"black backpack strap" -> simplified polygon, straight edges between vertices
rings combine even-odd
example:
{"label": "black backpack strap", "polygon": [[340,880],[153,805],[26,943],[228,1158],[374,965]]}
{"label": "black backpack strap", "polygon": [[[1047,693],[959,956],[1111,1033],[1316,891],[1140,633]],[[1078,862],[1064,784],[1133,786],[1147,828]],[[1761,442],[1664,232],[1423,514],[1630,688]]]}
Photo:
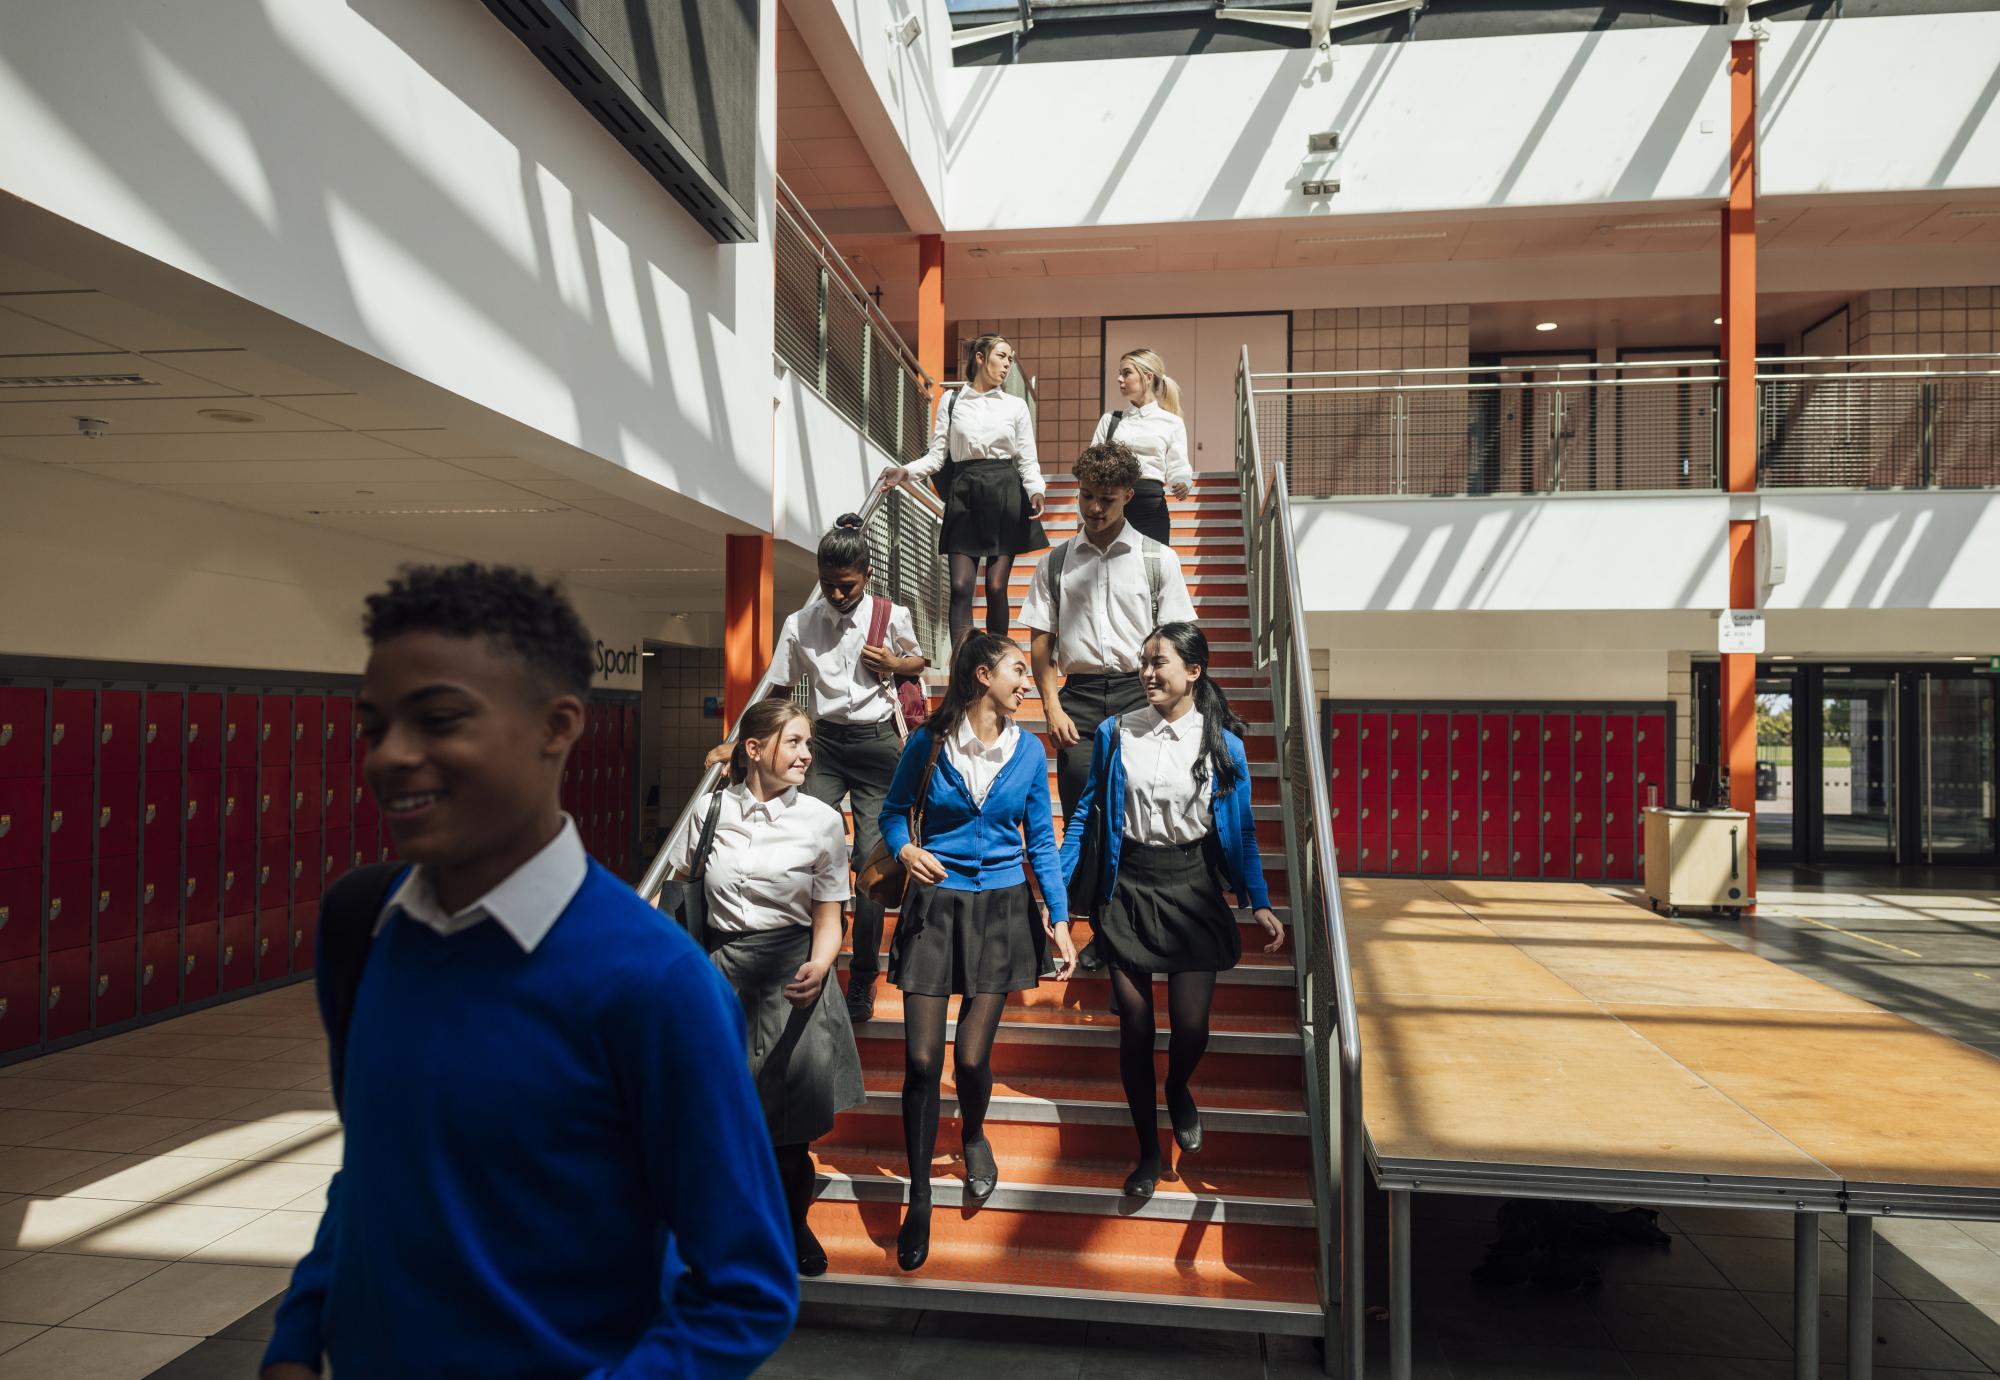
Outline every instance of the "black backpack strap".
{"label": "black backpack strap", "polygon": [[1123,409],[1112,411],[1109,415],[1109,420],[1104,437],[1104,443],[1108,443],[1113,440],[1125,414]]}
{"label": "black backpack strap", "polygon": [[337,1109],[341,1107],[346,1036],[379,917],[397,881],[409,870],[401,863],[370,864],[350,871],[335,882],[323,898],[320,910],[316,979],[323,1023],[327,1031],[332,1089]]}

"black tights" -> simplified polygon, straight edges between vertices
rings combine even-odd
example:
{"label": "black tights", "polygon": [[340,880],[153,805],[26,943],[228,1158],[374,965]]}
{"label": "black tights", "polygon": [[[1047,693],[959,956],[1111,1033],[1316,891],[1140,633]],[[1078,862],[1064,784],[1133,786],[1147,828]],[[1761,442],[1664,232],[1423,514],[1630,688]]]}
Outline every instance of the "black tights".
{"label": "black tights", "polygon": [[[930,1174],[937,1138],[941,1097],[940,1086],[949,998],[905,993],[904,1002],[906,1062],[902,1101],[902,1116],[911,1183],[910,1202],[927,1204],[931,1199]],[[1006,1000],[1006,993],[979,993],[962,999],[954,1050],[954,1066],[963,1142],[975,1143],[983,1139],[983,1123],[991,1098],[993,1081],[989,1062],[991,1047]]]}
{"label": "black tights", "polygon": [[816,1174],[808,1142],[774,1146],[781,1183],[785,1196],[797,1244],[801,1254],[805,1253],[807,1243],[817,1243],[807,1224],[807,1213],[813,1198]]}
{"label": "black tights", "polygon": [[[954,553],[949,558],[950,589],[949,624],[952,644],[954,649],[970,630],[973,622],[973,602],[980,558]],[[1006,637],[1013,623],[1009,587],[1015,554],[1010,552],[986,558],[986,631]]]}
{"label": "black tights", "polygon": [[[1157,1166],[1160,1156],[1154,1062],[1155,1024],[1153,985],[1150,978],[1137,978],[1115,967],[1110,973],[1120,1018],[1120,1074],[1137,1137],[1141,1164]],[[1195,1108],[1187,1088],[1208,1044],[1210,1010],[1216,977],[1214,972],[1196,971],[1168,975],[1169,1051],[1165,1095],[1169,1115],[1177,1127],[1190,1123]]]}

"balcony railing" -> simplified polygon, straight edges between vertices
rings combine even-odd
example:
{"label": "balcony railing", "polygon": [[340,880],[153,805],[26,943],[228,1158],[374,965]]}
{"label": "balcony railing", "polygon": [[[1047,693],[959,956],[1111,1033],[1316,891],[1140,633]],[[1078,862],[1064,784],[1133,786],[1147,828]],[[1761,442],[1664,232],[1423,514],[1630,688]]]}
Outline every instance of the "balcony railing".
{"label": "balcony railing", "polygon": [[[1259,446],[1267,466],[1283,461],[1293,497],[1396,495],[1447,496],[1614,492],[1712,492],[1721,488],[1721,361],[1690,359],[1498,369],[1438,368],[1255,375],[1254,396]],[[1767,487],[1978,488],[2000,486],[2000,354],[1763,359],[1756,379],[1760,484]]]}
{"label": "balcony railing", "polygon": [[783,181],[779,181],[775,223],[775,352],[786,365],[888,454],[905,463],[920,456],[930,441],[932,382],[861,283]]}

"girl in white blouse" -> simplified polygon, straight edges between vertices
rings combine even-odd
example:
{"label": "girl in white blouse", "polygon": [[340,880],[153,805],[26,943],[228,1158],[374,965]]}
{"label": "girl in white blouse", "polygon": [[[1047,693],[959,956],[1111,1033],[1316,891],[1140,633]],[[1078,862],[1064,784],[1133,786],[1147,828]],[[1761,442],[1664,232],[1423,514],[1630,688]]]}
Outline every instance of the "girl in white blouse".
{"label": "girl in white blouse", "polygon": [[1168,375],[1162,357],[1148,348],[1124,354],[1116,380],[1128,406],[1102,415],[1090,443],[1096,445],[1114,439],[1130,448],[1141,462],[1141,478],[1125,511],[1125,519],[1141,533],[1164,545],[1171,545],[1171,521],[1165,494],[1183,498],[1192,490],[1193,476],[1178,384]]}
{"label": "girl in white blouse", "polygon": [[1012,345],[998,334],[985,334],[972,341],[964,373],[969,382],[940,400],[929,452],[908,466],[890,468],[883,477],[890,483],[933,476],[945,509],[939,549],[948,558],[950,581],[949,625],[954,648],[971,628],[974,589],[982,559],[986,564],[986,631],[1006,637],[1012,624],[1009,585],[1015,557],[1050,545],[1040,521],[1046,488],[1039,466],[1030,414],[1026,402],[1003,389],[1015,359]]}
{"label": "girl in white blouse", "polygon": [[858,1054],[844,1002],[827,997],[843,936],[843,908],[850,895],[846,826],[839,811],[801,791],[812,762],[812,720],[790,700],[764,699],[745,711],[731,764],[732,784],[705,801],[675,844],[674,872],[684,878],[697,871],[700,835],[712,834],[702,872],[711,960],[737,994],[744,1011],[749,1055],[791,1211],[800,1273],[809,1277],[825,1273],[828,1258],[806,1221],[816,1175],[809,1144],[831,1130],[839,1113],[866,1102]]}

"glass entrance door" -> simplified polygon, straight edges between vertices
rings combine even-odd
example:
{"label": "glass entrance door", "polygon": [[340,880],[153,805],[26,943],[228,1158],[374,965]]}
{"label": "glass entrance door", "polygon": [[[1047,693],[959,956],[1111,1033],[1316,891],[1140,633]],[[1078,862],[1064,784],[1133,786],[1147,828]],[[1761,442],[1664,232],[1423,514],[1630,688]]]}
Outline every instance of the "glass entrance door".
{"label": "glass entrance door", "polygon": [[1918,742],[1920,790],[1918,804],[1923,856],[1912,861],[1947,863],[1991,857],[1995,851],[1995,684],[1992,680],[1925,674],[1917,693],[1923,738]]}
{"label": "glass entrance door", "polygon": [[1892,674],[1858,674],[1830,669],[1823,676],[1819,701],[1819,750],[1816,777],[1819,784],[1820,855],[1894,863],[1900,835],[1896,773],[1897,755],[1898,678]]}
{"label": "glass entrance door", "polygon": [[1790,860],[1796,846],[1796,765],[1795,701],[1793,680],[1788,677],[1759,678],[1755,685],[1757,854],[1763,861]]}

